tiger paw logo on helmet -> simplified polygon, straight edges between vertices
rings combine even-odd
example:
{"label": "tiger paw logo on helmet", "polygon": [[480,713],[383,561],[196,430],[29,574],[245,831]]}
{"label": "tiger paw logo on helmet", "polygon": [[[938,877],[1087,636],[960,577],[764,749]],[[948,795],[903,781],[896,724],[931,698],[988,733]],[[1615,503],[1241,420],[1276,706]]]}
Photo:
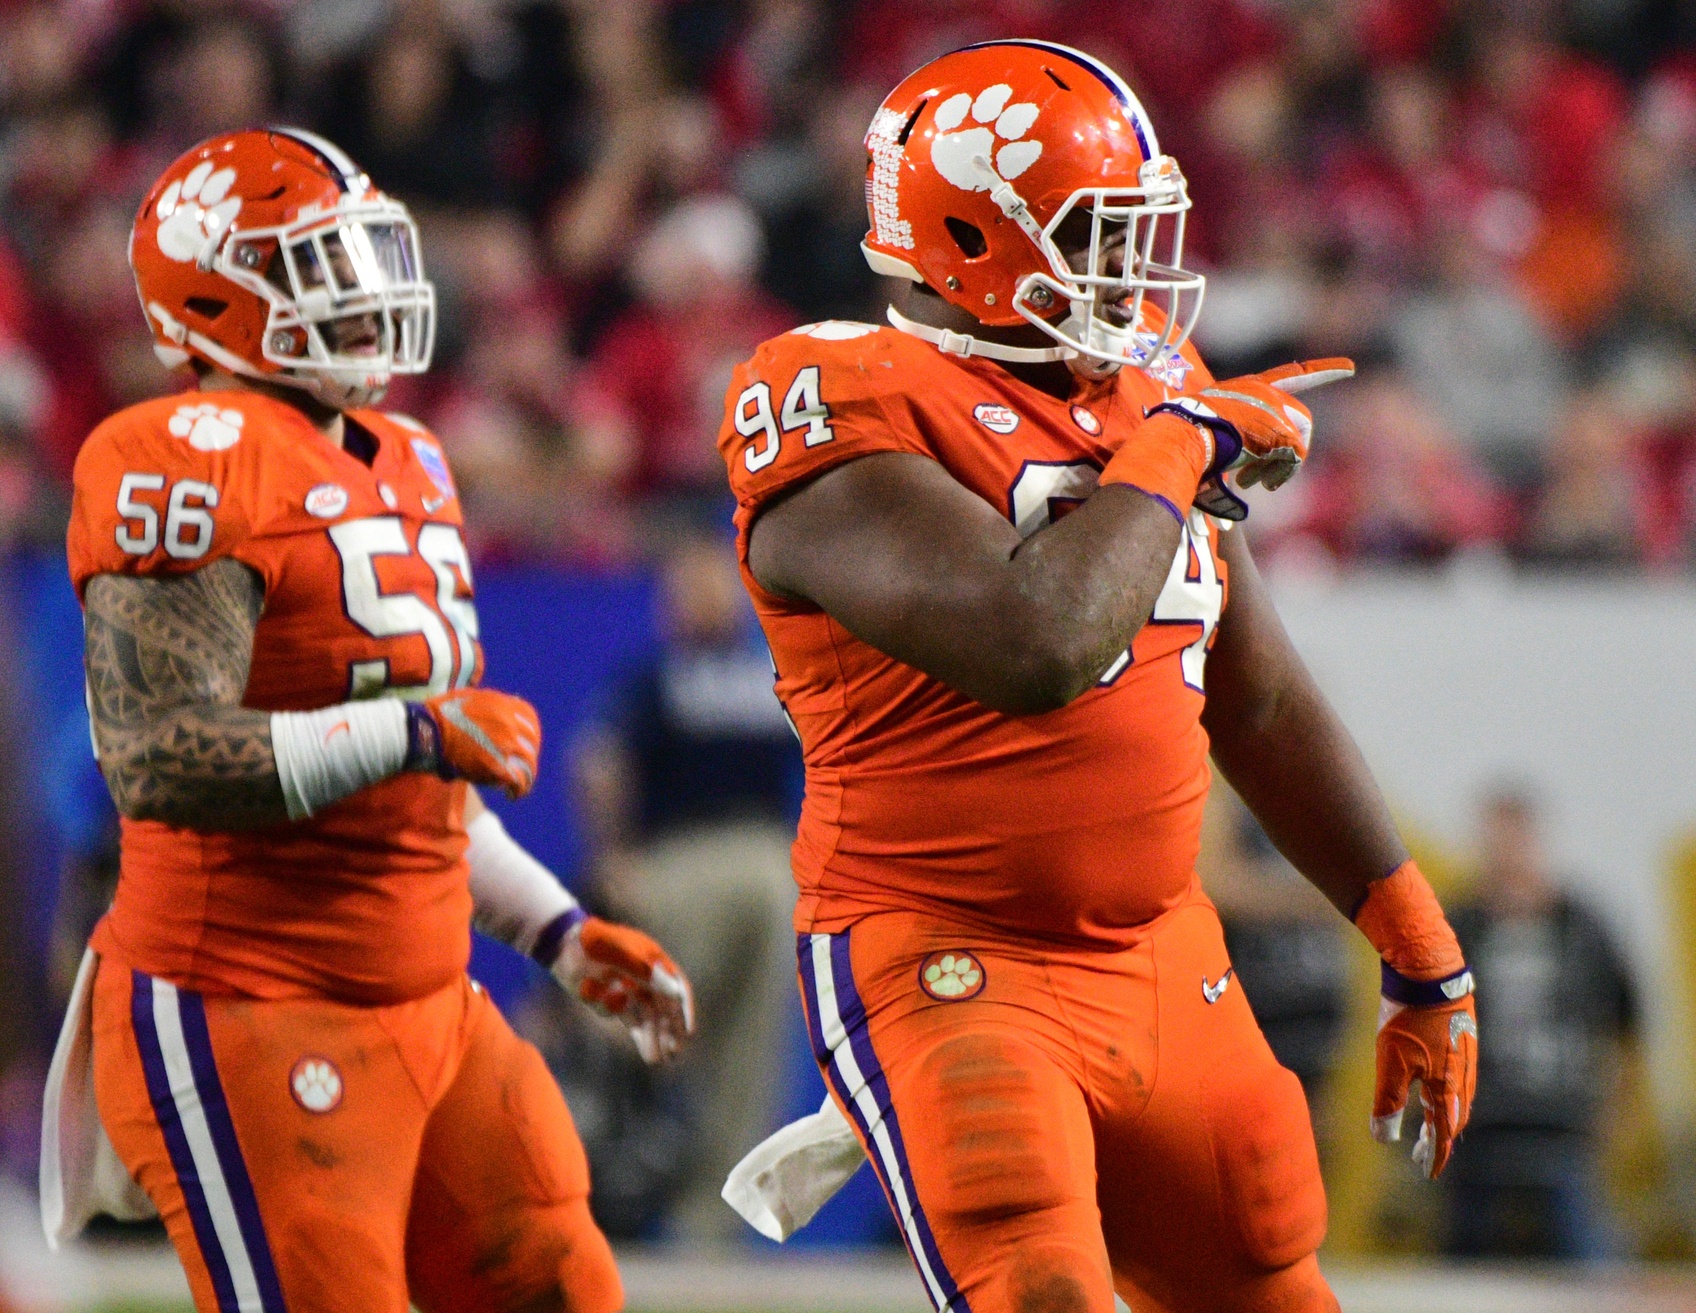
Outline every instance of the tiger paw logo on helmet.
{"label": "tiger paw logo on helmet", "polygon": [[195,259],[208,239],[226,231],[242,207],[242,198],[227,196],[237,177],[233,167],[214,171],[210,161],[201,161],[179,182],[173,181],[159,199],[156,210],[160,225],[157,231],[157,245],[167,257],[180,263]]}
{"label": "tiger paw logo on helmet", "polygon": [[[940,175],[954,186],[970,192],[989,190],[997,181],[1017,178],[1042,156],[1043,142],[1024,139],[1041,112],[1033,103],[1007,103],[1013,93],[1010,85],[998,82],[974,97],[966,93],[955,94],[938,107],[934,121],[939,131],[932,141],[931,160]],[[989,125],[959,129],[969,111],[976,124]],[[986,171],[981,161],[992,161],[993,169]]]}
{"label": "tiger paw logo on helmet", "polygon": [[981,965],[972,954],[961,949],[930,954],[920,967],[920,985],[927,995],[940,1001],[958,1001],[970,998],[981,992],[985,982],[985,973]]}
{"label": "tiger paw logo on helmet", "polygon": [[184,439],[197,450],[209,452],[227,450],[239,441],[245,417],[241,411],[234,409],[222,409],[214,404],[203,403],[181,405],[167,423],[168,430],[173,436]]}

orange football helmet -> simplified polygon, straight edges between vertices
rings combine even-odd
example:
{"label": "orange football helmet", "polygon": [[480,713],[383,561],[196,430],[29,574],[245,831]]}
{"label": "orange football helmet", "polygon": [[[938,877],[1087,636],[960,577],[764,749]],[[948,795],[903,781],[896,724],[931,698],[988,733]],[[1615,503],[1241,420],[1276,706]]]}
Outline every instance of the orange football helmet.
{"label": "orange football helmet", "polygon": [[[1004,40],[969,46],[941,57],[906,78],[883,102],[867,131],[867,202],[872,227],[861,247],[874,271],[923,283],[988,326],[1029,321],[1061,344],[1038,352],[947,333],[946,349],[1013,360],[1066,359],[1083,372],[1101,375],[1126,363],[1156,369],[1186,341],[1200,306],[1205,279],[1181,267],[1185,214],[1191,204],[1177,162],[1161,153],[1148,115],[1122,78],[1101,62],[1067,46],[1035,40]],[[1090,216],[1087,251],[1070,261],[1055,240],[1059,228],[1080,208]],[[938,341],[941,331],[917,326],[891,309],[892,323]]]}
{"label": "orange football helmet", "polygon": [[[132,230],[128,255],[159,359],[173,369],[194,357],[232,373],[299,387],[337,410],[369,405],[382,397],[392,374],[424,372],[432,355],[435,318],[435,291],[423,273],[416,226],[405,205],[381,193],[341,150],[315,134],[279,126],[215,136],[185,153],[166,170],[144,199]],[[351,331],[361,339],[352,345],[342,339]]]}

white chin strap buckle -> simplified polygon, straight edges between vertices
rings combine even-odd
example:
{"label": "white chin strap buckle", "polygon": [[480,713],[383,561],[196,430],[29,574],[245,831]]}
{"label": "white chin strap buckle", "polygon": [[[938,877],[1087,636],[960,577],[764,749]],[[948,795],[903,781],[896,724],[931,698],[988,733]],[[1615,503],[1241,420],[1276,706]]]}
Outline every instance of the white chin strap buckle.
{"label": "white chin strap buckle", "polygon": [[979,340],[971,335],[960,334],[946,329],[940,329],[936,344],[943,352],[969,358],[974,354],[974,348],[981,346]]}

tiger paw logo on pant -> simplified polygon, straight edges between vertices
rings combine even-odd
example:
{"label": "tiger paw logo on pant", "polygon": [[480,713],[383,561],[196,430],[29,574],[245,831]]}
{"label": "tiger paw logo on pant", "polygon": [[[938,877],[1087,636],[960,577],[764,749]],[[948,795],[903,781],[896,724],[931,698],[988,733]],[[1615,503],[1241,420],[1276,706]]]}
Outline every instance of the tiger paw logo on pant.
{"label": "tiger paw logo on pant", "polygon": [[290,1088],[295,1101],[307,1112],[319,1114],[331,1112],[341,1103],[343,1095],[343,1082],[337,1066],[327,1058],[309,1055],[300,1059],[290,1072]]}
{"label": "tiger paw logo on pant", "polygon": [[920,985],[927,995],[939,1001],[959,1001],[973,997],[984,989],[985,973],[981,965],[973,955],[963,949],[930,954],[920,966]]}

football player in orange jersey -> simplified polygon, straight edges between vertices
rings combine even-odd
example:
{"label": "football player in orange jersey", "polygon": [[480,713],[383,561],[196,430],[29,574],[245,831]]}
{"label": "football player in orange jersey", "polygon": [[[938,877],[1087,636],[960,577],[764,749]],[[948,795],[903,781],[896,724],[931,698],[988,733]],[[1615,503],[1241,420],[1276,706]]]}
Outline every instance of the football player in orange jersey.
{"label": "football player in orange jersey", "polygon": [[878,1173],[930,1299],[948,1313],[1110,1313],[1117,1292],[1136,1313],[1318,1313],[1338,1307],[1315,1262],[1327,1212],[1303,1091],[1272,1056],[1228,963],[1217,917],[1193,873],[1211,755],[1287,857],[1365,932],[1384,960],[1374,1132],[1393,1137],[1413,1077],[1421,1081],[1425,1121],[1415,1156],[1435,1176],[1471,1106],[1477,1037],[1468,970],[1362,759],[1284,635],[1247,548],[1236,484],[1280,485],[1304,459],[1312,420],[1295,393],[1353,372],[1348,361],[1318,361],[1216,383],[1187,341],[1203,284],[1181,266],[1186,184],[1124,80],[1085,53],[1038,41],[1001,41],[952,52],[916,72],[887,97],[868,130],[869,262],[907,287],[884,327],[827,321],[766,342],[732,379],[720,443],[736,496],[743,576],[773,650],[778,690],[805,746],[806,799],[794,853],[801,985],[818,1064]]}
{"label": "football player in orange jersey", "polygon": [[[459,506],[442,449],[418,422],[374,409],[392,374],[423,371],[431,354],[434,302],[411,217],[328,141],[279,127],[214,137],[175,161],[144,200],[129,247],[140,299],[164,363],[194,368],[200,389],[128,408],[96,428],[77,460],[68,560],[85,612],[89,703],[97,757],[122,816],[122,869],[114,904],[95,931],[62,1042],[44,1152],[44,1218],[62,1236],[100,1206],[99,1153],[117,1150],[120,1208],[161,1212],[202,1311],[617,1310],[623,1297],[610,1249],[589,1215],[587,1164],[564,1102],[535,1050],[517,1038],[466,972],[472,920],[548,966],[561,984],[627,1024],[650,1062],[672,1054],[694,1026],[688,982],[648,936],[586,915],[553,877],[510,838],[470,785],[527,793],[537,766],[541,727],[527,702],[479,687],[483,663]],[[76,1144],[70,1071],[90,1072],[98,1123]]]}

